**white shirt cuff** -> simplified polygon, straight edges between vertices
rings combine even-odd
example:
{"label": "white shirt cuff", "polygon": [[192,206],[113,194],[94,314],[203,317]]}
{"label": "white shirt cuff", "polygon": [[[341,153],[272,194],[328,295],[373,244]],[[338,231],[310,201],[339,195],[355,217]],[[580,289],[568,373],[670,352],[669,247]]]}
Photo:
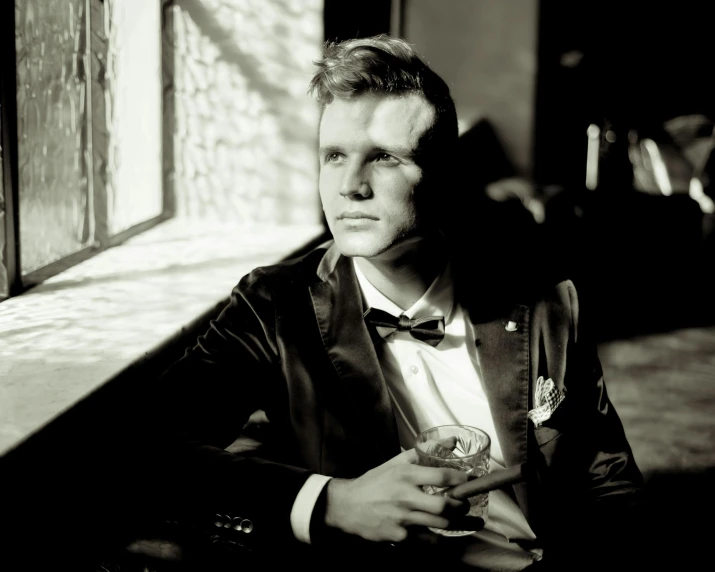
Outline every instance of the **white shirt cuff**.
{"label": "white shirt cuff", "polygon": [[296,497],[291,511],[290,518],[291,525],[294,535],[299,541],[310,544],[310,523],[314,507],[318,498],[324,487],[332,477],[318,474],[312,474],[306,481]]}

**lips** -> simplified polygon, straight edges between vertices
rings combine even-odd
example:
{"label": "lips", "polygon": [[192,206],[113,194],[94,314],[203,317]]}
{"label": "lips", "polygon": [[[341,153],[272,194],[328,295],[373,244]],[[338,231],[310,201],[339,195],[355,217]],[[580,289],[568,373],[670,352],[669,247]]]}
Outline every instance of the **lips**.
{"label": "lips", "polygon": [[361,219],[378,220],[378,218],[370,214],[359,211],[353,211],[351,212],[344,212],[340,214],[338,218],[339,220],[348,219]]}

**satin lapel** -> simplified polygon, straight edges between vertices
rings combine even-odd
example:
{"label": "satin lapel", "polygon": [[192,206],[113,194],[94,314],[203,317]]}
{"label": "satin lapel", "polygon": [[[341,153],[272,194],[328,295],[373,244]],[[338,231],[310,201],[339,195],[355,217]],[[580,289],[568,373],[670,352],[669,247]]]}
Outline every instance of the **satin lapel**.
{"label": "satin lapel", "polygon": [[[501,437],[500,442],[505,462],[509,466],[527,462],[528,421],[527,416],[529,404],[530,379],[529,362],[529,312],[527,307],[519,305],[515,307],[501,319],[473,323],[483,384],[497,433]],[[526,496],[525,487],[517,486],[514,489],[522,509],[526,512]],[[515,323],[516,330],[512,331],[507,330],[513,328]]]}
{"label": "satin lapel", "polygon": [[335,252],[329,251],[326,255],[327,263],[318,271],[323,281],[312,285],[310,290],[316,317],[326,351],[352,400],[355,412],[351,437],[365,442],[366,448],[378,454],[380,463],[386,461],[400,452],[399,441],[390,397],[368,329],[363,319],[362,295],[350,259],[342,256],[336,258]]}

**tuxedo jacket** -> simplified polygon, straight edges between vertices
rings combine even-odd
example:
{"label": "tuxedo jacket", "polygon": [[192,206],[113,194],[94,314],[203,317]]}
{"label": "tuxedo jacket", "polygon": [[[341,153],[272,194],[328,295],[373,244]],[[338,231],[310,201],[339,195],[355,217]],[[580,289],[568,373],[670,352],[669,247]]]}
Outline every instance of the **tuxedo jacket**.
{"label": "tuxedo jacket", "polygon": [[[161,437],[154,452],[170,505],[217,518],[218,528],[244,523],[244,540],[256,546],[290,546],[295,541],[288,517],[297,494],[311,473],[347,478],[356,477],[400,453],[395,417],[379,362],[380,340],[363,319],[364,304],[351,261],[329,242],[299,259],[257,269],[244,277],[231,293],[230,302],[197,343],[162,376],[155,414]],[[500,286],[494,276],[455,271],[455,295],[473,323],[483,385],[507,466],[525,462],[533,471],[532,479],[513,487],[513,494],[538,538],[546,541],[580,537],[619,520],[616,515],[639,502],[643,482],[617,414],[607,394],[595,345],[582,325],[575,286],[569,280],[536,288],[511,289]],[[536,428],[526,415],[533,406],[537,377],[551,378],[565,397],[550,419]],[[263,409],[269,421],[264,446],[246,455],[225,450],[241,432],[251,413]]]}

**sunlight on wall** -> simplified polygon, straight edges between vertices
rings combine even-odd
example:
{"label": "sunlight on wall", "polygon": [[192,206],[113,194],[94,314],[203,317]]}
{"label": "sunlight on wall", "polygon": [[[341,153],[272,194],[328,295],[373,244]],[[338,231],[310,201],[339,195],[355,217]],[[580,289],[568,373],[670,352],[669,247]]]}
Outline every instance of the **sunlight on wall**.
{"label": "sunlight on wall", "polygon": [[317,105],[306,93],[313,70],[313,61],[319,57],[322,40],[322,0],[177,0],[169,10],[171,26],[164,40],[173,48],[174,84],[171,93],[175,113],[173,167],[169,166],[174,183],[177,216],[214,219],[225,222],[246,223],[310,224],[319,221],[320,212],[317,194]]}
{"label": "sunlight on wall", "polygon": [[111,105],[106,106],[106,124],[111,135],[108,148],[107,207],[109,233],[113,235],[162,213],[162,173],[161,169],[162,151],[162,127],[161,42],[157,32],[161,27],[160,3],[156,0],[122,0],[104,3],[110,7],[111,26],[107,26],[108,46],[108,70],[104,77],[106,84],[102,97],[112,97]]}

